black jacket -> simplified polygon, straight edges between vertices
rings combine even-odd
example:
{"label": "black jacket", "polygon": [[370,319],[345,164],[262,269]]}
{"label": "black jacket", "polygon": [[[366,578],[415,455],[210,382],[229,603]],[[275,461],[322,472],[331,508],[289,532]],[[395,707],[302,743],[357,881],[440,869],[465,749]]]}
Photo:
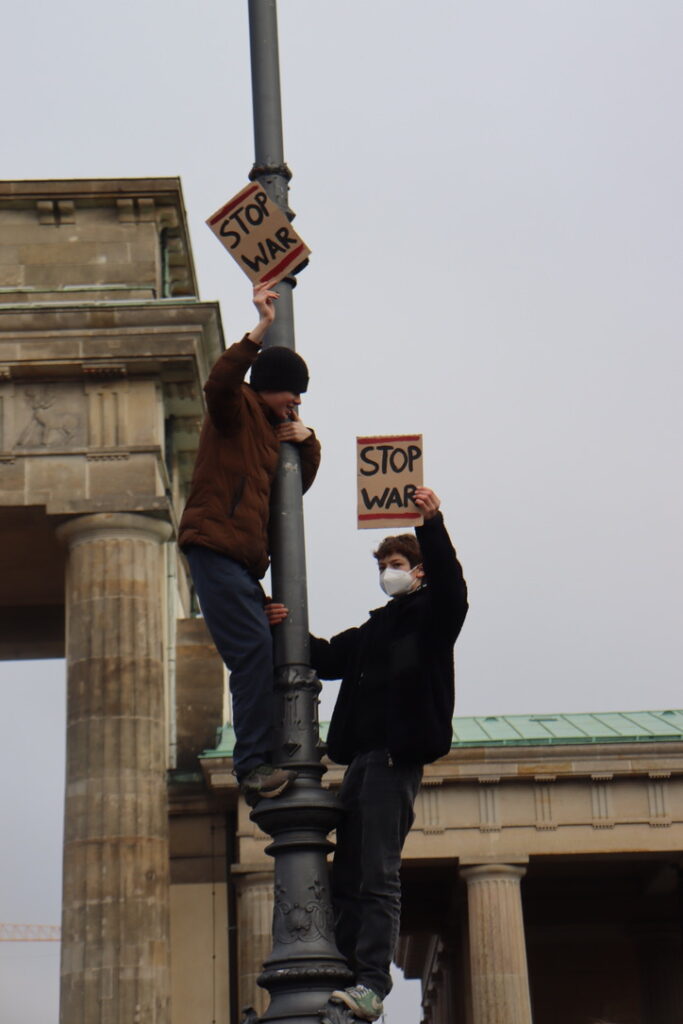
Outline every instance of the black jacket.
{"label": "black jacket", "polygon": [[330,757],[337,763],[348,764],[358,752],[358,717],[364,714],[362,678],[366,670],[376,673],[378,660],[383,662],[389,697],[386,703],[384,734],[377,744],[386,747],[395,763],[427,764],[445,755],[451,748],[454,701],[453,648],[468,610],[466,582],[440,513],[416,530],[422,553],[426,585],[412,593],[392,599],[387,605],[370,613],[369,619],[360,627],[347,630],[327,641],[311,636],[311,662],[321,679],[343,679],[330,725],[327,742]]}

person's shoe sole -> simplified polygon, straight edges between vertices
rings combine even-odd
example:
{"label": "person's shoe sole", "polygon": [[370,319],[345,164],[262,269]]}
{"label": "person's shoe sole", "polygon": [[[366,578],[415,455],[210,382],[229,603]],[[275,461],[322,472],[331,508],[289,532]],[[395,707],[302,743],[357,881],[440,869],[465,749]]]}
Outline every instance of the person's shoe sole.
{"label": "person's shoe sole", "polygon": [[242,795],[249,806],[253,807],[262,798],[270,799],[279,796],[286,791],[296,778],[298,773],[294,771],[288,771],[287,776],[280,784],[274,787],[270,788],[256,790],[247,788],[242,791]]}
{"label": "person's shoe sole", "polygon": [[291,772],[288,778],[287,778],[276,787],[272,788],[260,789],[257,795],[263,798],[271,798],[279,796],[286,791],[297,776],[296,772]]}
{"label": "person's shoe sole", "polygon": [[369,1022],[373,1022],[379,1019],[383,1011],[369,1016],[355,1002],[347,993],[341,990],[335,990],[330,997],[330,1002],[337,1003],[341,1003],[347,1006],[353,1013],[358,1018]]}

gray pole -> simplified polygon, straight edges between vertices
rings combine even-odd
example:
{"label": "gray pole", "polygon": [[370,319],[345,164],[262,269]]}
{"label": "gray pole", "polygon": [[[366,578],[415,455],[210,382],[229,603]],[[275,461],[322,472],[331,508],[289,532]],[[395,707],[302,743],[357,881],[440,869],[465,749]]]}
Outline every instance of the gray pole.
{"label": "gray pole", "polygon": [[[266,850],[274,857],[273,947],[258,982],[270,992],[270,1004],[261,1020],[291,1024],[319,1024],[319,1015],[332,989],[349,984],[350,974],[335,945],[326,858],[331,846],[326,837],[336,824],[337,802],[319,783],[323,772],[318,731],[318,697],[321,685],[310,667],[303,516],[300,465],[297,445],[283,444],[271,509],[271,539],[273,594],[290,612],[287,620],[275,630],[275,681],[278,731],[274,762],[298,770],[298,778],[283,797],[258,802],[251,816],[274,840]],[[270,197],[288,213],[288,182],[292,175],[284,162],[280,93],[276,0],[249,0],[249,11],[255,146],[255,164],[249,177],[260,182]],[[288,278],[276,287],[280,294],[274,323],[269,330],[264,344],[295,348],[292,292],[295,281]]]}

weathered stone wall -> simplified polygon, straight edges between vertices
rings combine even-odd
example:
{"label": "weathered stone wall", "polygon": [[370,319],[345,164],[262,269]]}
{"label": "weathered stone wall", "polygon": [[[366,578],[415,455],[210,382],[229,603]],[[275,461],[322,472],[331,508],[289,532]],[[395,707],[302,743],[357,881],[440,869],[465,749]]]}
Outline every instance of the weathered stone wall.
{"label": "weathered stone wall", "polygon": [[0,302],[11,303],[65,301],[115,301],[123,299],[153,300],[165,296],[197,294],[194,274],[186,254],[187,240],[177,202],[177,191],[170,182],[151,179],[95,181],[0,182]]}

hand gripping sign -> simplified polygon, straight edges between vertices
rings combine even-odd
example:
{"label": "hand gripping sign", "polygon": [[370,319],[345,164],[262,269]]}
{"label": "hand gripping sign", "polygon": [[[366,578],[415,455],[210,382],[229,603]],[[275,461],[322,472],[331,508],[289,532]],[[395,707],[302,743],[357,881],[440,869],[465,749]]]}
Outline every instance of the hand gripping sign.
{"label": "hand gripping sign", "polygon": [[252,183],[231,199],[207,220],[207,224],[253,283],[262,283],[274,286],[286,276],[295,272],[308,257],[310,250],[294,230],[286,215],[267,195],[259,183]]}
{"label": "hand gripping sign", "polygon": [[357,506],[358,528],[386,528],[422,525],[423,519],[422,515],[412,498],[415,490],[423,485],[423,451],[422,434],[366,437],[357,437]]}

